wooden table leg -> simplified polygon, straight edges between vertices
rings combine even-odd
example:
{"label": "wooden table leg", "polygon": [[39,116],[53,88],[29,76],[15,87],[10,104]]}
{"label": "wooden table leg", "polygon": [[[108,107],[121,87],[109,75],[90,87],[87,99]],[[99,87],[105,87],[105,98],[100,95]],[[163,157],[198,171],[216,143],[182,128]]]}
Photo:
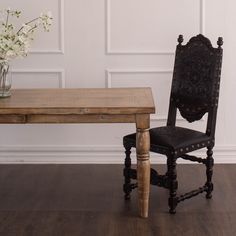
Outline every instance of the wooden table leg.
{"label": "wooden table leg", "polygon": [[136,140],[137,162],[137,170],[138,190],[139,212],[141,217],[146,218],[148,217],[149,196],[150,188],[150,160],[149,158],[150,140],[149,128],[150,124],[150,115],[146,114],[144,115],[137,115],[136,118],[136,126],[137,130],[136,135]]}

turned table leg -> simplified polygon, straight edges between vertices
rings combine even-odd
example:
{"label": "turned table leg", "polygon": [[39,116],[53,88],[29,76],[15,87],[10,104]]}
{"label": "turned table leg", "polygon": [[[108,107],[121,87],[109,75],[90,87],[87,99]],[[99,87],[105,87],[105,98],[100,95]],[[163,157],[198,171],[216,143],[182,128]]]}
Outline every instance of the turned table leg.
{"label": "turned table leg", "polygon": [[150,188],[150,162],[149,158],[150,140],[149,130],[150,122],[150,115],[136,115],[136,126],[137,130],[136,135],[136,139],[137,161],[137,170],[138,190],[139,212],[141,217],[146,218],[148,217],[149,196]]}

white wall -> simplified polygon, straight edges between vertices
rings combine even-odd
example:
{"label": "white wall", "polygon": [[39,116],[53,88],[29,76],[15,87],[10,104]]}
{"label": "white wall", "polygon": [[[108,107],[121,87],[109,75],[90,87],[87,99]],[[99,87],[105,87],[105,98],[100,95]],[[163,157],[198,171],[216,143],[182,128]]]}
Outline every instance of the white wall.
{"label": "white wall", "polygon": [[[236,50],[236,35],[235,30],[236,16],[235,12],[236,4],[233,0],[222,1],[218,0],[109,0],[43,0],[39,1],[25,0],[1,0],[1,7],[8,7],[22,9],[25,17],[31,18],[48,9],[52,11],[54,16],[54,22],[51,32],[39,34],[33,45],[31,54],[25,59],[14,61],[12,66],[13,72],[13,87],[18,88],[43,88],[48,87],[52,88],[99,87],[152,86],[158,113],[152,117],[151,127],[165,125],[176,42],[178,34],[184,34],[185,42],[193,35],[202,33],[209,37],[215,46],[218,36],[224,36],[224,59],[219,111],[217,126],[215,156],[217,162],[236,162],[236,141],[235,126],[236,115],[234,93],[236,87],[234,57]],[[135,130],[134,124],[98,125],[0,125],[0,162],[25,162],[96,163],[121,163],[123,159],[122,136]],[[204,131],[206,119],[205,118],[193,126]],[[164,162],[164,157],[152,158],[152,162]],[[189,125],[179,117],[178,123],[182,125]]]}

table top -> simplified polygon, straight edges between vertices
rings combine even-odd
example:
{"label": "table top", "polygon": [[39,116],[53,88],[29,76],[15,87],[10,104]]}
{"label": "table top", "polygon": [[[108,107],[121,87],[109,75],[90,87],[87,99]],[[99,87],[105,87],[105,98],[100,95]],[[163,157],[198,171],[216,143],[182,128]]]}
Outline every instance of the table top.
{"label": "table top", "polygon": [[11,97],[0,99],[0,114],[78,114],[145,114],[155,113],[155,108],[151,88],[109,88],[105,89],[101,88],[91,89],[79,88],[81,89],[20,89],[12,90],[12,94]]}

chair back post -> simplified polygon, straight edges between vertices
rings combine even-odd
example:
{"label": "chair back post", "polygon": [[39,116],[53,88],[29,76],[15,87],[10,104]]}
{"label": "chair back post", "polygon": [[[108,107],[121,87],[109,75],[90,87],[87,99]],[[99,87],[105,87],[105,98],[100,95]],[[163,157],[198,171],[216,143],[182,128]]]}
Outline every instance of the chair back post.
{"label": "chair back post", "polygon": [[170,98],[169,110],[168,113],[167,126],[174,126],[176,125],[176,121],[177,109],[173,101],[172,102],[172,98]]}
{"label": "chair back post", "polygon": [[[170,93],[170,98],[169,109],[168,113],[167,126],[175,126],[176,122],[177,108],[174,102],[174,100],[171,95]],[[183,39],[183,35],[179,35],[178,40],[177,39],[178,43],[178,44],[176,48],[176,53],[178,49],[178,47],[180,47],[184,40]],[[175,63],[174,63],[176,66],[176,58],[177,58],[175,54]]]}
{"label": "chair back post", "polygon": [[212,107],[208,114],[207,125],[206,130],[206,134],[214,139],[215,137],[215,132],[217,115],[219,98],[220,84],[221,73],[222,61],[223,51],[222,47],[223,43],[223,38],[221,37],[219,37],[217,43],[218,46],[217,51],[218,51],[217,56],[217,62],[218,66],[215,72],[215,75],[217,82],[215,85],[216,86],[215,93],[214,104],[213,102]]}

